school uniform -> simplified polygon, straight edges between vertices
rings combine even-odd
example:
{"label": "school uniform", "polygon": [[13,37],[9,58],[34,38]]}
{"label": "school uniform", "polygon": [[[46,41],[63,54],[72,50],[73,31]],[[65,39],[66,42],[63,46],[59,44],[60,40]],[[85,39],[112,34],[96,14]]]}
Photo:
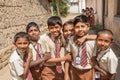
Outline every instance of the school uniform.
{"label": "school uniform", "polygon": [[82,45],[78,46],[79,45],[76,45],[74,41],[75,41],[75,37],[73,35],[69,41],[69,43],[66,49],[67,49],[68,52],[71,52],[72,58],[73,58],[72,63],[72,68],[73,76],[73,80],[93,80],[93,71],[91,63],[91,59],[94,55],[95,56],[96,49],[95,44],[95,40],[91,40],[84,42],[86,45],[86,51],[87,55],[86,53],[87,58],[85,59],[87,59],[86,62],[86,66],[84,66],[84,67],[80,65],[83,64],[79,62],[81,62],[82,54]]}
{"label": "school uniform", "polygon": [[19,52],[20,51],[16,49],[12,54],[9,61],[10,71],[11,77],[12,75],[12,80],[28,80],[26,79],[21,78],[23,77],[19,77],[24,74],[24,55]]}
{"label": "school uniform", "polygon": [[118,64],[118,60],[115,54],[112,50],[111,48],[106,49],[108,50],[102,51],[98,54],[97,59],[100,69],[101,68],[106,72],[109,74],[113,74],[117,72],[116,71]]}
{"label": "school uniform", "polygon": [[[58,63],[44,63],[44,65],[42,73],[42,80],[63,80],[64,79],[64,75],[63,77],[64,74],[63,71],[60,73],[57,72],[56,67],[57,67],[56,64]],[[43,52],[50,52],[51,54],[51,58],[56,58],[56,52],[55,41],[54,43],[55,40],[50,37],[50,33],[46,33],[42,35],[41,38],[41,39],[44,44],[44,48]],[[62,47],[60,49],[60,57],[63,57],[64,55],[64,48]],[[58,40],[60,44],[61,47],[62,45],[61,40],[61,35]],[[59,63],[62,64],[64,63]]]}
{"label": "school uniform", "polygon": [[[32,41],[31,42],[29,46],[31,48],[33,56],[32,61],[36,61],[37,59],[38,56],[40,58],[38,59],[43,58],[43,53],[42,55],[43,51],[42,53],[42,47],[40,39],[39,39],[37,43]],[[32,72],[33,80],[41,80],[41,75],[42,67],[43,63],[41,63],[41,64],[30,68],[31,74]],[[39,44],[39,52],[37,52],[37,49],[36,49]]]}

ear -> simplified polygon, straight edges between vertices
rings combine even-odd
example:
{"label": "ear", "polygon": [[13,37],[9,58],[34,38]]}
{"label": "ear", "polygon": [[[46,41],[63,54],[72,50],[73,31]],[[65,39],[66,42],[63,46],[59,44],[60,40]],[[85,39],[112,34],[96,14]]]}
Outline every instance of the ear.
{"label": "ear", "polygon": [[14,41],[11,42],[15,45],[16,45]]}
{"label": "ear", "polygon": [[110,46],[111,46],[116,42],[111,41]]}

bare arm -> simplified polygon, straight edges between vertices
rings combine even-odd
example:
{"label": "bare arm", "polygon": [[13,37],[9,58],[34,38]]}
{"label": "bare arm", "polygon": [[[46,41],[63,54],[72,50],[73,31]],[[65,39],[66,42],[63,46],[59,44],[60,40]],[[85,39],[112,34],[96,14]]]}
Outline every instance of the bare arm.
{"label": "bare arm", "polygon": [[26,62],[24,64],[25,68],[24,69],[24,74],[19,77],[23,77],[25,79],[27,77],[29,69],[31,58],[32,60],[32,53],[30,49],[30,52],[25,56]]}
{"label": "bare arm", "polygon": [[69,71],[69,62],[67,60],[65,63],[65,75],[64,80],[70,80]]}
{"label": "bare arm", "polygon": [[44,57],[40,59],[35,61],[31,61],[30,66],[31,67],[33,67],[39,65],[47,60],[51,58],[51,54],[48,52],[47,51],[44,55]]}
{"label": "bare arm", "polygon": [[76,44],[80,45],[87,40],[95,40],[97,36],[98,35],[85,35],[84,37],[80,38],[75,41]]}
{"label": "bare arm", "polygon": [[52,62],[59,62],[69,60],[71,60],[71,55],[69,53],[65,56],[60,58],[52,58],[46,61],[46,62],[50,63],[49,62],[51,63]]}

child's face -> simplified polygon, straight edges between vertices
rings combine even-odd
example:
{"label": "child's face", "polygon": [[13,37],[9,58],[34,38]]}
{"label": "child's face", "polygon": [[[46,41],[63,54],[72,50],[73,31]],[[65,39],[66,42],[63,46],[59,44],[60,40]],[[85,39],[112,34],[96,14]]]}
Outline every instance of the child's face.
{"label": "child's face", "polygon": [[103,51],[110,47],[112,44],[112,36],[108,34],[99,34],[97,38],[97,46],[99,50]]}
{"label": "child's face", "polygon": [[82,37],[87,34],[87,33],[89,29],[89,25],[88,27],[85,23],[79,22],[75,25],[74,29],[75,33],[76,36],[81,37]]}
{"label": "child's face", "polygon": [[73,25],[66,25],[65,27],[64,25],[63,33],[65,38],[68,39],[72,36],[74,32],[73,29]]}
{"label": "child's face", "polygon": [[33,41],[37,42],[39,38],[40,32],[37,27],[33,27],[35,26],[31,27],[28,29],[28,33],[32,41]]}
{"label": "child's face", "polygon": [[62,28],[60,25],[56,24],[53,26],[48,26],[48,28],[51,34],[51,37],[56,38],[60,35],[61,31],[61,27]]}
{"label": "child's face", "polygon": [[25,52],[27,49],[29,45],[29,42],[27,38],[19,38],[15,41],[17,42],[14,42],[14,43],[17,48],[17,50],[18,48],[21,53],[25,53]]}

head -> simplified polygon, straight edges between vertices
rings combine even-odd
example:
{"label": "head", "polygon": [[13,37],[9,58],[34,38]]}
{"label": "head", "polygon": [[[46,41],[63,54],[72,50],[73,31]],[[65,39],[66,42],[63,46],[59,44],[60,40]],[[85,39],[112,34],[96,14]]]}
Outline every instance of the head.
{"label": "head", "polygon": [[61,33],[62,25],[62,21],[60,17],[56,16],[50,16],[52,17],[48,18],[47,23],[48,27],[51,37],[55,38],[59,37],[60,33]]}
{"label": "head", "polygon": [[25,53],[28,47],[30,42],[30,38],[28,34],[24,32],[18,32],[14,37],[14,42],[13,42],[14,44],[17,48],[17,50],[18,48],[21,53]]}
{"label": "head", "polygon": [[37,42],[39,38],[40,32],[38,25],[34,22],[30,22],[30,24],[29,22],[26,28],[26,31],[29,35],[32,41]]}
{"label": "head", "polygon": [[75,36],[82,37],[85,35],[86,35],[90,28],[90,26],[88,18],[84,15],[80,15],[74,18],[74,30]]}
{"label": "head", "polygon": [[67,39],[68,39],[74,34],[73,27],[74,29],[73,24],[73,20],[70,20],[66,22],[63,24],[63,28],[62,31],[63,29],[63,34],[66,40]]}
{"label": "head", "polygon": [[112,31],[105,29],[103,30],[102,30],[98,32],[96,42],[97,40],[97,46],[99,50],[103,51],[110,47],[112,45],[113,41],[113,35]]}

